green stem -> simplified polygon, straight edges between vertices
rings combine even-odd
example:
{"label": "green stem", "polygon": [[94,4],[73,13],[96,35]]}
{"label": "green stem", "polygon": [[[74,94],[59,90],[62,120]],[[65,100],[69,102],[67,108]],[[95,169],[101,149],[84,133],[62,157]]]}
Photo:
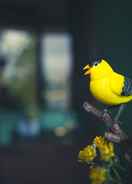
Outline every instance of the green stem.
{"label": "green stem", "polygon": [[119,184],[123,183],[121,182],[121,178],[116,169],[114,168],[112,168],[113,172],[118,180],[118,184]]}

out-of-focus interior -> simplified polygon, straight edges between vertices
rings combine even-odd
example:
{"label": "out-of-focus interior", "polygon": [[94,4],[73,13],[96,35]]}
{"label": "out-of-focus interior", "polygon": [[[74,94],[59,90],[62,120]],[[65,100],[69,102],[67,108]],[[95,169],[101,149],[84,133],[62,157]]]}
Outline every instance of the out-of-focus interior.
{"label": "out-of-focus interior", "polygon": [[[88,89],[88,80],[84,78],[82,69],[85,64],[99,56],[103,56],[113,59],[113,65],[118,66],[118,58],[125,57],[129,60],[132,57],[125,52],[123,57],[119,54],[123,47],[128,47],[130,51],[129,42],[119,48],[118,42],[125,32],[130,26],[128,24],[126,29],[122,29],[122,34],[116,34],[122,28],[121,21],[116,28],[116,21],[119,21],[113,18],[116,13],[116,6],[113,0],[115,8],[111,9],[112,2],[106,5],[105,1],[99,2],[95,0],[82,1],[76,0],[58,0],[54,1],[48,0],[24,0],[20,1],[12,0],[1,0],[0,3],[0,184],[40,184],[44,183],[49,184],[53,183],[58,184],[83,184],[88,183],[87,168],[81,166],[78,162],[77,155],[81,147],[88,143],[91,138],[96,135],[101,133],[104,128],[96,118],[85,112],[82,106],[83,102],[87,100],[93,104],[97,103],[90,95]],[[118,40],[112,43],[112,36]],[[119,13],[124,8],[122,3]],[[104,15],[103,11],[107,15],[107,19]],[[111,11],[114,14],[112,18]],[[105,33],[106,28],[108,35]],[[111,27],[114,23],[115,27]],[[120,69],[123,70],[120,65]]]}
{"label": "out-of-focus interior", "polygon": [[[5,184],[13,184],[17,183],[21,184],[62,183],[79,183],[85,180],[85,172],[79,168],[77,157],[81,144],[83,145],[85,141],[83,138],[87,132],[85,124],[81,118],[84,88],[81,83],[82,73],[82,66],[80,61],[80,42],[83,38],[81,23],[80,8],[84,8],[83,4],[79,2],[69,1],[65,0],[61,1],[25,1],[18,2],[13,0],[11,1],[1,1],[0,6],[0,80],[0,183]],[[92,3],[89,1],[88,25],[91,25],[91,9]],[[90,39],[90,32],[88,34]]]}

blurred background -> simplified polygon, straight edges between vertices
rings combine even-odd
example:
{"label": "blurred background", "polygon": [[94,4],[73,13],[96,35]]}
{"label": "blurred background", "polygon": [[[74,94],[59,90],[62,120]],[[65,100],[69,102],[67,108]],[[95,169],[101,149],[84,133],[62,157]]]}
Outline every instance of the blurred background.
{"label": "blurred background", "polygon": [[[77,156],[80,149],[85,145],[96,135],[102,134],[105,127],[101,122],[91,115],[85,112],[82,106],[83,102],[87,100],[96,106],[98,104],[90,95],[88,89],[88,79],[83,76],[82,68],[88,62],[101,56],[110,60],[112,66],[129,77],[132,77],[131,62],[132,58],[131,51],[131,35],[132,29],[131,22],[132,16],[131,5],[131,0],[126,2],[117,0],[105,1],[90,0],[84,1],[76,0],[58,0],[54,1],[48,0],[25,0],[21,1],[13,0],[1,0],[0,3],[0,184],[52,184],[74,184],[88,183],[88,172],[84,165],[79,164],[77,160]],[[130,136],[131,134],[131,104],[129,104],[122,119],[125,121],[124,128]]]}

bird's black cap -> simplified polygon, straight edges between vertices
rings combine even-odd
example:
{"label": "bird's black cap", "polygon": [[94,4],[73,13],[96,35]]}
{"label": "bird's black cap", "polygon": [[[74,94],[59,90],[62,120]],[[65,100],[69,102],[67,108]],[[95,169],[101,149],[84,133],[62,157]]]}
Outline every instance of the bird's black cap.
{"label": "bird's black cap", "polygon": [[92,66],[96,64],[100,63],[103,58],[102,57],[99,57],[95,58],[90,58],[90,63],[89,61],[90,66]]}

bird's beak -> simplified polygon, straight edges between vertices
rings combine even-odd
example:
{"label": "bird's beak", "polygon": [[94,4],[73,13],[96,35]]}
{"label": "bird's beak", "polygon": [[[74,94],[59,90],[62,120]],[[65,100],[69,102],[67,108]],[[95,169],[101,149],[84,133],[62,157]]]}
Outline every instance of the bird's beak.
{"label": "bird's beak", "polygon": [[89,75],[90,73],[90,65],[89,64],[87,65],[82,69],[85,70],[84,76],[85,75]]}

